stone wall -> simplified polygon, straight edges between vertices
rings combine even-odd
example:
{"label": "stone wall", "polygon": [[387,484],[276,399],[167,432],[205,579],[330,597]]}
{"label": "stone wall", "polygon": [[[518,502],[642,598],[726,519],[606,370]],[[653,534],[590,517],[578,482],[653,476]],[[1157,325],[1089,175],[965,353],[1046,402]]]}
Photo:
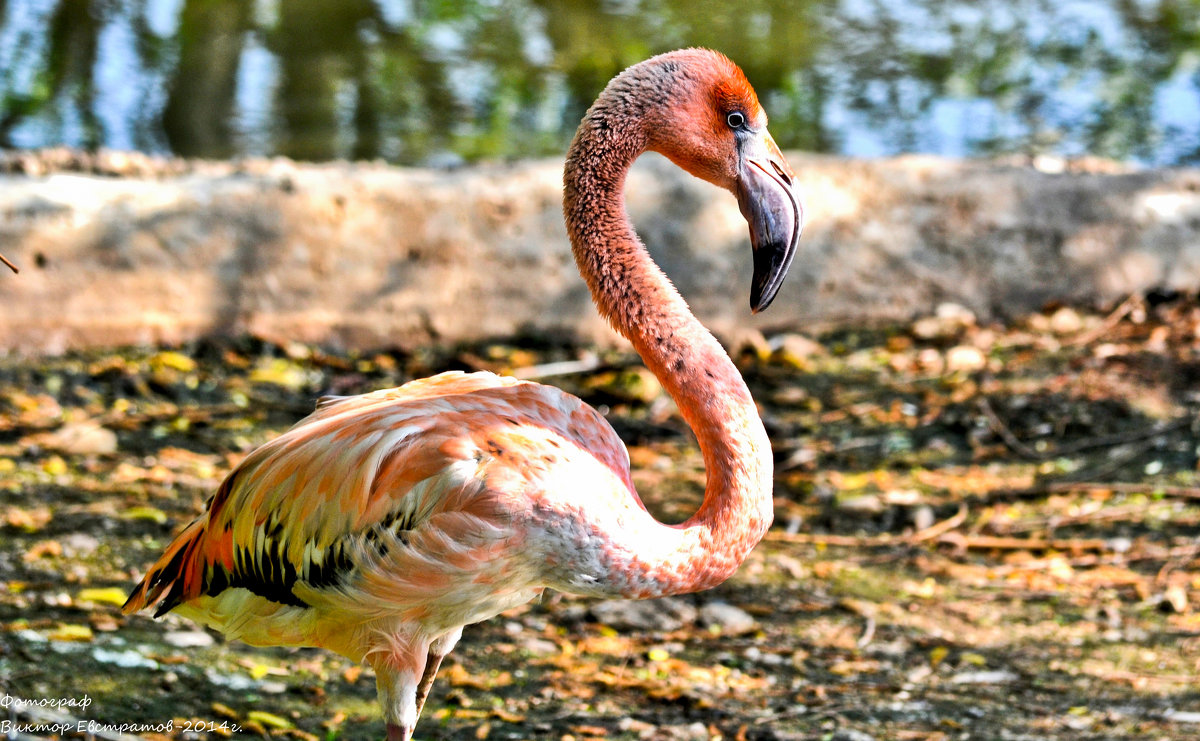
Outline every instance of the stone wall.
{"label": "stone wall", "polygon": [[[561,162],[543,161],[442,172],[349,164],[299,165],[288,162],[149,163],[142,167],[20,168],[0,175],[0,252],[24,268],[18,276],[0,270],[0,353],[56,353],[75,347],[182,341],[206,334],[252,333],[346,346],[380,346],[477,339],[529,331],[612,339],[592,308],[571,259],[560,212]],[[917,158],[865,161],[792,154],[809,220],[792,274],[769,312],[749,316],[750,253],[745,225],[731,196],[684,174],[654,155],[642,159],[630,177],[627,193],[634,222],[654,255],[706,323],[727,336],[750,330],[802,329],[817,324],[906,320],[950,300],[985,317],[1024,314],[1049,302],[1108,302],[1148,288],[1200,289],[1200,171],[1056,172],[990,162]]]}

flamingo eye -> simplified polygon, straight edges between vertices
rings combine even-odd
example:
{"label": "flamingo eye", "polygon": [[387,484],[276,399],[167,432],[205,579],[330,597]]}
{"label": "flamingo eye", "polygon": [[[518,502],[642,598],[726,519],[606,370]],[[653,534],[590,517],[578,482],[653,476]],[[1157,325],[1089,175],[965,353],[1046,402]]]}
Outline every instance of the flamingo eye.
{"label": "flamingo eye", "polygon": [[729,127],[733,129],[741,129],[746,123],[746,118],[744,114],[738,111],[734,111],[727,114],[726,122]]}

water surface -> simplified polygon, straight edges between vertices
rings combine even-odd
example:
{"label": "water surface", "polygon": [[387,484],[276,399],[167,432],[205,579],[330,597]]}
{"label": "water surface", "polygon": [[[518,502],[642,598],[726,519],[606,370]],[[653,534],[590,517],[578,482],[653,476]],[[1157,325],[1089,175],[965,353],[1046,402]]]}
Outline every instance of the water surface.
{"label": "water surface", "polygon": [[654,53],[691,44],[725,51],[747,71],[771,115],[773,135],[785,147],[871,157],[915,151],[955,156],[1005,154],[1097,155],[1158,165],[1200,163],[1200,0],[746,0],[700,3],[688,0],[0,0],[0,145],[107,147],[206,157],[280,154],[306,160],[346,158],[429,164],[561,154],[586,106],[613,73]]}

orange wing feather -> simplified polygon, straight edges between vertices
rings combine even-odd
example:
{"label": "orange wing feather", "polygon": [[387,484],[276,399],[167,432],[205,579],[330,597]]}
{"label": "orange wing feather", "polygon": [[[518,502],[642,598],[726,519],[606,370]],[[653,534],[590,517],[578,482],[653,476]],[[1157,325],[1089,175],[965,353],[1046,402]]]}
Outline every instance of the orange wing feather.
{"label": "orange wing feather", "polygon": [[[367,594],[384,599],[418,580],[426,601],[437,602],[436,591],[453,589],[456,577],[480,583],[500,580],[478,564],[497,561],[495,548],[514,548],[513,532],[505,530],[506,506],[526,506],[523,498],[501,496],[527,487],[545,461],[538,459],[505,460],[505,451],[518,449],[521,425],[531,425],[575,438],[575,449],[596,457],[622,480],[628,483],[628,461],[619,439],[594,411],[558,389],[485,374],[448,373],[362,396],[323,399],[315,412],[281,436],[252,452],[228,477],[210,501],[207,511],[185,528],[146,575],[123,608],[127,613],[157,604],[156,614],[238,586],[274,603],[307,608],[325,590],[336,594],[343,609],[356,600],[363,610]],[[398,538],[415,553],[436,553],[438,562],[397,579],[379,546]],[[437,527],[421,527],[437,516]]]}

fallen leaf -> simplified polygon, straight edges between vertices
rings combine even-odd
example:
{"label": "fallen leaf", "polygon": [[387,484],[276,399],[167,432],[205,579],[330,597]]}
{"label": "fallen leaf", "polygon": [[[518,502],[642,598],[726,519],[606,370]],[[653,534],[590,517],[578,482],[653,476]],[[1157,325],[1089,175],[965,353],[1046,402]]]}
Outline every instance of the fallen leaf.
{"label": "fallen leaf", "polygon": [[963,652],[960,656],[960,662],[977,666],[984,666],[987,664],[985,657],[977,653],[971,652]]}
{"label": "fallen leaf", "polygon": [[88,618],[92,629],[98,632],[115,632],[120,629],[120,624],[110,615],[102,613],[98,613]]}
{"label": "fallen leaf", "polygon": [[309,374],[298,365],[286,359],[279,358],[261,360],[249,375],[249,380],[253,383],[263,383],[279,386],[294,391],[299,390],[307,385],[309,381]]}
{"label": "fallen leaf", "polygon": [[1179,584],[1168,586],[1163,595],[1163,600],[1165,604],[1169,605],[1174,612],[1178,613],[1182,613],[1186,611],[1188,606],[1188,596],[1186,590]]}
{"label": "fallen leaf", "polygon": [[333,716],[322,722],[322,726],[328,729],[335,729],[342,725],[347,718],[346,712],[338,711]]}
{"label": "fallen leaf", "polygon": [[110,587],[106,588],[89,588],[81,590],[76,596],[76,601],[93,602],[122,606],[125,602],[127,598],[127,594],[123,589],[116,587]]}
{"label": "fallen leaf", "polygon": [[143,505],[133,507],[126,510],[122,513],[122,517],[131,520],[149,520],[159,524],[165,524],[168,520],[168,516],[160,509],[150,506]]}
{"label": "fallen leaf", "polygon": [[939,645],[930,650],[929,657],[930,665],[936,667],[945,659],[949,652],[949,649],[945,646]]}
{"label": "fallen leaf", "polygon": [[839,676],[850,676],[868,673],[880,672],[881,666],[879,661],[870,659],[864,659],[862,660],[854,660],[840,661],[830,665],[828,670],[832,673]]}
{"label": "fallen leaf", "polygon": [[471,675],[461,664],[454,664],[443,670],[447,680],[451,685],[486,690],[508,685],[512,683],[512,675],[508,672],[497,672],[490,674]]}
{"label": "fallen leaf", "polygon": [[85,625],[73,624],[60,624],[55,630],[46,635],[49,640],[64,642],[89,642],[93,640],[94,636],[90,627]]}
{"label": "fallen leaf", "polygon": [[585,736],[600,737],[604,737],[608,735],[608,729],[602,726],[581,725],[571,727],[572,732]]}
{"label": "fallen leaf", "polygon": [[27,533],[32,533],[42,529],[53,517],[48,507],[37,507],[29,509],[24,509],[17,507],[9,507],[4,520],[10,526],[22,530]]}
{"label": "fallen leaf", "polygon": [[55,540],[42,540],[29,547],[22,557],[23,562],[30,563],[45,557],[56,557],[61,556],[63,551],[60,543]]}
{"label": "fallen leaf", "polygon": [[494,717],[506,723],[517,723],[525,721],[525,716],[507,711],[502,708],[493,708],[492,713]]}
{"label": "fallen leaf", "polygon": [[243,730],[251,732],[263,738],[269,738],[269,734],[265,725],[256,720],[248,719],[242,723]]}
{"label": "fallen leaf", "polygon": [[269,712],[257,710],[253,710],[246,714],[247,723],[256,723],[266,727],[281,729],[290,729],[294,725],[287,719]]}
{"label": "fallen leaf", "polygon": [[157,370],[167,368],[183,372],[190,372],[195,370],[197,366],[196,361],[189,357],[181,353],[173,351],[164,351],[156,354],[149,359],[149,363],[152,369]]}

